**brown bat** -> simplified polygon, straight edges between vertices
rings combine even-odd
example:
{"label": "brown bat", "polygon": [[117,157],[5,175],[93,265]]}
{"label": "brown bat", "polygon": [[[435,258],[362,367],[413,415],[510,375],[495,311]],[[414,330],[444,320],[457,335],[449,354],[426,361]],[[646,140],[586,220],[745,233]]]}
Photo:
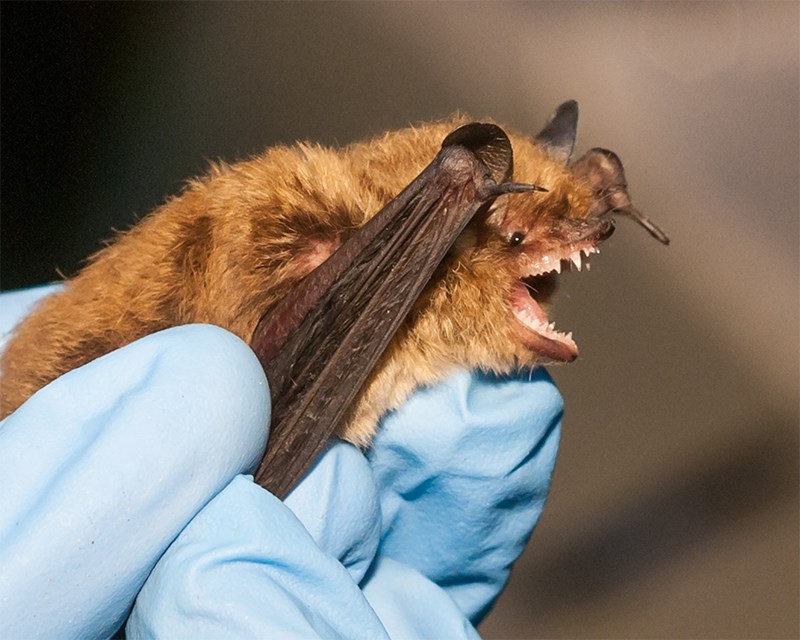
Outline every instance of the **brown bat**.
{"label": "brown bat", "polygon": [[614,229],[613,215],[631,216],[666,245],[667,236],[631,206],[621,162],[614,153],[597,147],[570,165],[577,123],[577,103],[561,104],[538,136],[507,135],[498,125],[473,123],[462,117],[400,130],[337,151],[309,144],[273,148],[250,160],[230,165],[221,163],[104,248],[60,291],[48,297],[16,328],[1,360],[0,417],[5,417],[40,388],[63,373],[148,334],[175,325],[204,321],[224,327],[250,343],[266,369],[274,403],[269,447],[256,479],[283,498],[333,432],[362,447],[369,444],[382,414],[400,405],[416,387],[433,383],[460,366],[505,372],[544,361],[569,362],[579,355],[575,341],[550,323],[547,311],[561,269],[581,268]]}

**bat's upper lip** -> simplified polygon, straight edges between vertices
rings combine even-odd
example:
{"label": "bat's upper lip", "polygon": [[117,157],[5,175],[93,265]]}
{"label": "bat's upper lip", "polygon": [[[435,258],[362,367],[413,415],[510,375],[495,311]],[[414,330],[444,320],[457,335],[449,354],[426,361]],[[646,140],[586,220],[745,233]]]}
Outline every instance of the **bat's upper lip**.
{"label": "bat's upper lip", "polygon": [[590,241],[583,241],[567,245],[563,250],[539,256],[529,257],[524,277],[544,275],[550,273],[560,273],[564,270],[572,270],[573,267],[580,271],[585,266],[588,271],[590,267],[589,258],[592,253],[599,253],[599,248]]}

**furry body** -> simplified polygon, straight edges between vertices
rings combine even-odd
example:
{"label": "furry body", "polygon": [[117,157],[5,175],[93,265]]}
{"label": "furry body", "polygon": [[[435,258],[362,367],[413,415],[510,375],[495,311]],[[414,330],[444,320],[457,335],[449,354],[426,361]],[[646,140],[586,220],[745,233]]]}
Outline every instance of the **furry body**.
{"label": "furry body", "polygon": [[[98,253],[82,271],[59,292],[42,301],[18,327],[1,360],[0,417],[8,415],[38,389],[65,372],[146,335],[174,325],[198,322],[220,325],[248,342],[262,314],[295,284],[328,257],[342,241],[403,188],[434,158],[445,135],[468,119],[458,118],[406,129],[338,150],[305,144],[272,148],[256,158],[234,164],[219,164]],[[497,201],[488,215],[473,221],[456,244],[382,358],[355,407],[342,436],[362,446],[369,443],[381,414],[399,405],[416,387],[434,382],[458,367],[476,367],[501,372],[534,364],[541,356],[525,339],[525,332],[510,310],[509,300],[520,278],[533,272],[532,263],[564,246],[564,235],[554,232],[560,220],[586,220],[593,202],[592,188],[565,164],[554,159],[531,138],[510,134],[514,151],[514,179],[545,186],[548,194],[506,196]],[[524,241],[509,240],[516,232],[523,232]],[[550,292],[542,292],[540,302],[547,303]]]}

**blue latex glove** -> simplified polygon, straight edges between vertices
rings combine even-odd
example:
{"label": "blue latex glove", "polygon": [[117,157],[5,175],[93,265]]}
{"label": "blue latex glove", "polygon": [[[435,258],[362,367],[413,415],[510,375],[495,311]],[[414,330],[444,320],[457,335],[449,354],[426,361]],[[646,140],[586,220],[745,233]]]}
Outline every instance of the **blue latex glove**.
{"label": "blue latex glove", "polygon": [[[265,377],[252,352],[237,338],[218,328],[198,325],[171,329],[139,341],[59,378],[0,424],[0,637],[109,636],[129,614],[128,637],[312,637],[476,637],[474,627],[507,581],[509,567],[522,550],[543,507],[557,450],[562,400],[544,372],[535,372],[531,378],[506,380],[461,372],[437,387],[418,392],[402,409],[388,416],[367,459],[351,445],[335,441],[283,504],[248,478],[265,448],[269,403]],[[2,336],[44,290],[2,296],[0,303],[0,332]]]}

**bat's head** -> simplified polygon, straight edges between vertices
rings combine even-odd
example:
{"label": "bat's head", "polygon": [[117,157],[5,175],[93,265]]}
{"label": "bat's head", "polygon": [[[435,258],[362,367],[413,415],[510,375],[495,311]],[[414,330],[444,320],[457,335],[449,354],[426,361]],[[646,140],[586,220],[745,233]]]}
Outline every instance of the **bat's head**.
{"label": "bat's head", "polygon": [[416,321],[422,335],[444,333],[447,343],[459,345],[458,362],[501,371],[518,366],[529,366],[540,360],[568,362],[576,358],[579,350],[570,332],[558,330],[550,318],[552,300],[561,271],[589,269],[589,258],[614,231],[614,215],[628,215],[647,228],[658,239],[667,244],[668,239],[659,229],[632,207],[621,161],[613,152],[596,147],[572,162],[578,112],[576,103],[572,100],[558,107],[544,128],[535,138],[511,134],[514,155],[513,180],[545,187],[546,192],[512,194],[498,198],[483,216],[479,216],[456,243],[455,250],[440,272],[441,278],[431,288]]}

